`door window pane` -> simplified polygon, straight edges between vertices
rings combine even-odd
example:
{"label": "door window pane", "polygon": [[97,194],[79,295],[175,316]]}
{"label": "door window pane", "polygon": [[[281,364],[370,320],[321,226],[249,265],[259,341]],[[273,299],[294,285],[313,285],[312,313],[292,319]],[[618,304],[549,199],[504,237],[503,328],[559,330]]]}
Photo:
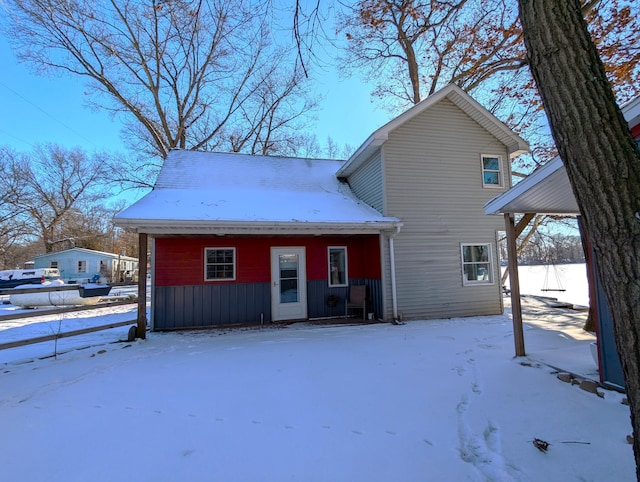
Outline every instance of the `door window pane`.
{"label": "door window pane", "polygon": [[297,254],[285,254],[279,256],[280,288],[280,303],[294,303],[299,301],[298,284],[298,276],[299,262]]}

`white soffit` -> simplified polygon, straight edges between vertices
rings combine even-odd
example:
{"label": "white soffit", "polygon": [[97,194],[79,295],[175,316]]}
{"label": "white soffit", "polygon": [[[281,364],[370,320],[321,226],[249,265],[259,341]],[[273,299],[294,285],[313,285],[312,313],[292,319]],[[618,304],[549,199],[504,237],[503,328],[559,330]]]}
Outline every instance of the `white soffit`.
{"label": "white soffit", "polygon": [[485,214],[526,213],[572,215],[579,215],[579,209],[563,164],[560,158],[556,157],[521,181],[508,191],[492,199],[484,205]]}

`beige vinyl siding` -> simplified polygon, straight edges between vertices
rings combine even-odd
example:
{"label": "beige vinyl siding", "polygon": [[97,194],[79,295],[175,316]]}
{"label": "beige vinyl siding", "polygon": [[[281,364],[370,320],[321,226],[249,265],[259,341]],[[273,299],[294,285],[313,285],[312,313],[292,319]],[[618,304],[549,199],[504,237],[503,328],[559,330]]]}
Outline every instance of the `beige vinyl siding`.
{"label": "beige vinyl siding", "polygon": [[[386,189],[384,214],[400,218],[405,223],[395,242],[396,275],[398,291],[398,309],[405,319],[449,317],[500,313],[502,309],[501,289],[496,248],[496,231],[503,229],[503,218],[484,215],[483,208],[485,202],[509,188],[483,188],[480,154],[502,156],[503,179],[509,180],[508,155],[506,147],[447,99],[402,125],[392,132],[382,149]],[[460,243],[491,244],[493,258],[493,285],[463,286]]]}
{"label": "beige vinyl siding", "polygon": [[381,160],[381,154],[379,150],[377,153],[366,161],[361,167],[348,178],[348,182],[350,187],[357,197],[375,209],[382,213],[384,202],[382,185],[383,187]]}

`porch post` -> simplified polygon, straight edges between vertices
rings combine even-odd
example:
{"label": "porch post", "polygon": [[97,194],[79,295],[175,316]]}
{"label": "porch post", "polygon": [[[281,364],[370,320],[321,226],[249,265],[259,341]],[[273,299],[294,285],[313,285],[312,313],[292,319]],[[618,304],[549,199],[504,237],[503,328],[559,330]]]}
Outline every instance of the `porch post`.
{"label": "porch post", "polygon": [[516,234],[514,220],[514,214],[510,213],[504,214],[506,235],[507,239],[508,267],[511,295],[512,315],[515,349],[515,356],[525,356],[525,350],[520,293],[516,244]]}
{"label": "porch post", "polygon": [[148,235],[145,233],[139,233],[138,260],[138,294],[137,317],[137,338],[146,339],[146,306],[147,292],[146,288],[147,284],[147,249]]}

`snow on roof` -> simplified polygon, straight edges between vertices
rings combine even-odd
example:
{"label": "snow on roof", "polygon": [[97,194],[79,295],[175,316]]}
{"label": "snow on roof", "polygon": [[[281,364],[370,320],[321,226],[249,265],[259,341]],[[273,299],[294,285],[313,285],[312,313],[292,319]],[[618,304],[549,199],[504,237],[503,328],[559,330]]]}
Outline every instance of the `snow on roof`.
{"label": "snow on roof", "polygon": [[116,216],[117,225],[137,227],[141,232],[173,231],[201,229],[208,231],[213,227],[251,227],[290,228],[305,222],[307,230],[316,225],[362,229],[366,226],[368,230],[392,229],[399,221],[395,218],[385,217],[355,197],[348,186],[337,179],[335,173],[345,161],[244,155],[235,153],[216,153],[182,150],[172,150],[165,161],[152,192]]}

